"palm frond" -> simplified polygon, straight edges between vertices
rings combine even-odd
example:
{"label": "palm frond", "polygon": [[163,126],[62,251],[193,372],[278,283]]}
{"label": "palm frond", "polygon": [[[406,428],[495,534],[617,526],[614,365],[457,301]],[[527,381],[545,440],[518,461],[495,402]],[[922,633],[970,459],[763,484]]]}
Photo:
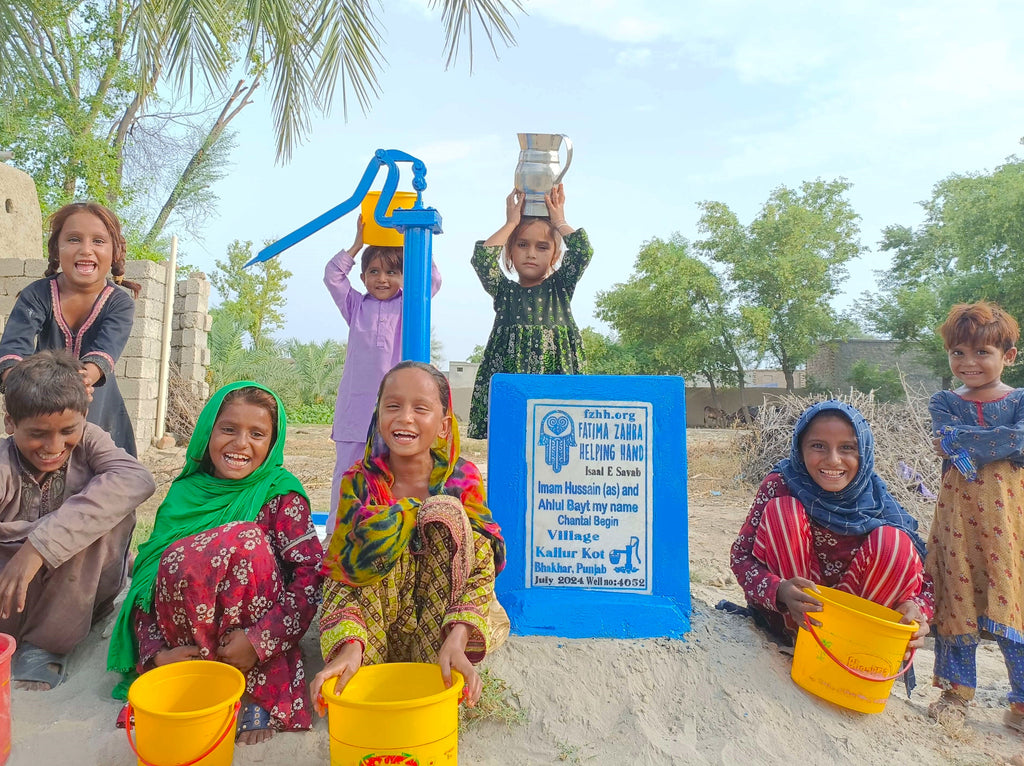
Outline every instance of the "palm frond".
{"label": "palm frond", "polygon": [[474,16],[485,33],[493,53],[498,56],[496,40],[500,40],[507,48],[516,44],[512,28],[514,22],[513,11],[524,12],[521,0],[432,0],[429,5],[433,9],[441,6],[442,22],[445,32],[445,45],[446,67],[450,67],[456,60],[463,35],[468,38],[471,73],[473,68],[473,38]]}

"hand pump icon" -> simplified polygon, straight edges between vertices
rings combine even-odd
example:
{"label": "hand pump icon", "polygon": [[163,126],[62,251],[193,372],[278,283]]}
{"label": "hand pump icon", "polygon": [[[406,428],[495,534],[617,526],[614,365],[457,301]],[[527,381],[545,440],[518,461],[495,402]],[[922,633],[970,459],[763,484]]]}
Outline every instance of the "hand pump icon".
{"label": "hand pump icon", "polygon": [[[614,567],[614,572],[627,574],[636,572],[640,569],[633,565],[633,558],[635,557],[637,564],[641,561],[639,554],[639,547],[640,539],[636,536],[631,536],[629,543],[624,549],[614,549],[609,551],[609,561]],[[621,566],[616,566],[621,560],[625,555],[625,563]]]}

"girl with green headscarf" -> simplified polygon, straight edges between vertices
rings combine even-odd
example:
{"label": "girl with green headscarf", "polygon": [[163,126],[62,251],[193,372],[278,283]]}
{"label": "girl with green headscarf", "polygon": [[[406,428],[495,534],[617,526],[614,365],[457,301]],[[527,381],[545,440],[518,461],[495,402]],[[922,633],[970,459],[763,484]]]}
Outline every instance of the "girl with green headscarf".
{"label": "girl with green headscarf", "polygon": [[[311,519],[308,499],[300,481],[283,467],[286,420],[282,404],[273,392],[259,384],[245,381],[227,385],[214,395],[201,412],[186,453],[186,463],[157,512],[153,533],[139,548],[129,592],[117,619],[108,654],[108,669],[131,676],[156,666],[188,659],[219,660],[240,668],[247,680],[240,731],[251,731],[239,741],[260,742],[273,730],[309,729],[313,721],[298,643],[316,613],[323,551]],[[115,687],[114,696],[127,692],[127,682]]]}

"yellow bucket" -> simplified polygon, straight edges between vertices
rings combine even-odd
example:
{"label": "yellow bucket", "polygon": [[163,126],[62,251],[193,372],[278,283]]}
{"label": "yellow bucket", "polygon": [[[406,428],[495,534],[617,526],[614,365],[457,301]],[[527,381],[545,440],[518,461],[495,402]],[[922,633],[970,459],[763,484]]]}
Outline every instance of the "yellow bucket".
{"label": "yellow bucket", "polygon": [[[374,217],[374,212],[381,194],[379,191],[371,191],[366,194],[361,204],[361,211],[364,223],[363,238],[364,244],[371,245],[394,247],[402,247],[404,243],[404,235],[393,228],[385,228],[378,225]],[[386,213],[390,216],[396,208],[412,209],[418,195],[414,192],[395,191]]]}
{"label": "yellow bucket", "polygon": [[322,692],[328,705],[329,719],[331,766],[377,766],[381,764],[401,764],[411,766],[457,765],[458,723],[458,705],[464,682],[462,675],[452,670],[452,687],[445,689],[439,665],[424,663],[388,663],[361,667],[338,695],[334,692],[335,679],[328,679]]}
{"label": "yellow bucket", "polygon": [[905,624],[898,622],[903,616],[898,612],[850,593],[818,585],[819,592],[806,591],[820,599],[823,605],[822,612],[808,613],[822,623],[818,629],[807,623],[801,626],[796,641],[791,676],[795,683],[815,695],[849,709],[866,713],[877,713],[883,711],[894,681],[910,667],[910,662],[901,670],[901,664],[911,636],[917,629],[917,623]]}
{"label": "yellow bucket", "polygon": [[245,688],[245,677],[234,667],[221,662],[195,660],[167,664],[144,673],[129,687],[128,700],[134,716],[137,743],[131,743],[131,725],[125,728],[140,766],[182,766],[186,764],[200,764],[204,766],[230,766],[233,760],[235,723],[241,696]]}

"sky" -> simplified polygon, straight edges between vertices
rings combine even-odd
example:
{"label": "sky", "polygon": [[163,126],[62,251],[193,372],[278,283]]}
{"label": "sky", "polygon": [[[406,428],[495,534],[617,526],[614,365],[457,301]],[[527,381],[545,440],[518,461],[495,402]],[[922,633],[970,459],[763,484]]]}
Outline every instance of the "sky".
{"label": "sky", "polygon": [[[287,165],[277,164],[269,103],[259,96],[232,124],[239,136],[228,175],[213,188],[220,201],[198,238],[180,232],[179,258],[208,272],[234,239],[262,242],[283,236],[350,197],[377,148],[401,149],[423,160],[428,168],[423,202],[441,212],[444,232],[433,239],[433,254],[444,281],[432,304],[432,321],[446,360],[463,360],[487,339],[494,318],[492,305],[469,264],[474,244],[500,229],[518,158],[517,132],[565,133],[574,143],[574,159],[565,177],[567,221],[586,230],[596,254],[578,286],[572,306],[577,325],[609,331],[594,315],[596,294],[628,279],[643,242],[678,234],[696,241],[699,201],[724,201],[747,225],[777,186],[843,177],[853,184],[847,197],[860,217],[860,240],[869,250],[851,265],[837,309],[846,310],[864,291],[875,290],[874,272],[889,267],[889,256],[876,248],[885,225],[919,226],[934,184],[953,173],[989,172],[1018,150],[1024,124],[1024,7],[1016,2],[759,2],[654,0],[528,0],[515,28],[517,46],[492,53],[483,35],[477,35],[471,74],[465,48],[454,66],[445,70],[440,16],[423,0],[387,0],[380,14],[387,63],[379,81],[381,96],[365,115],[353,101],[346,122],[339,100],[330,116],[314,119],[309,136]],[[354,238],[354,212],[277,256],[292,275],[279,338],[345,341],[348,329],[322,283],[324,264]],[[400,188],[411,189],[410,167],[404,164]]]}

